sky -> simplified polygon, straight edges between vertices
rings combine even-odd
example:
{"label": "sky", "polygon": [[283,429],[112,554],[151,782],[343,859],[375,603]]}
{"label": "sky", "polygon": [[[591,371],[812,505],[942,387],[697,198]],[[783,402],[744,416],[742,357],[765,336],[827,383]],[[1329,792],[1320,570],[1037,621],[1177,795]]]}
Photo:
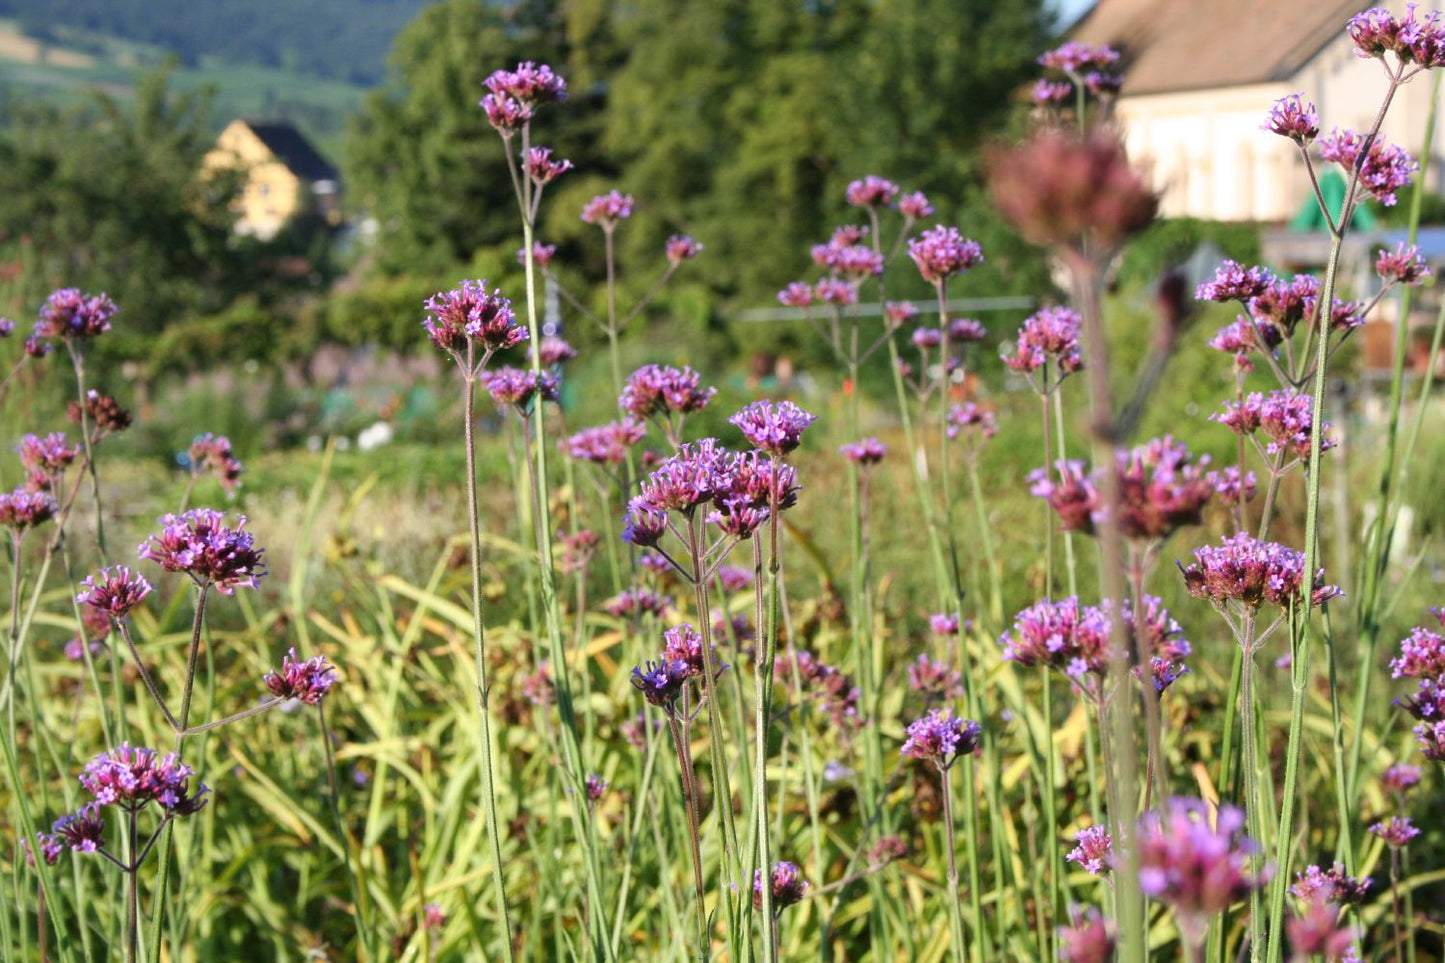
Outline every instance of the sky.
{"label": "sky", "polygon": [[1080,15],[1091,6],[1094,0],[1054,0],[1053,5],[1060,13],[1059,23],[1066,25],[1072,23]]}

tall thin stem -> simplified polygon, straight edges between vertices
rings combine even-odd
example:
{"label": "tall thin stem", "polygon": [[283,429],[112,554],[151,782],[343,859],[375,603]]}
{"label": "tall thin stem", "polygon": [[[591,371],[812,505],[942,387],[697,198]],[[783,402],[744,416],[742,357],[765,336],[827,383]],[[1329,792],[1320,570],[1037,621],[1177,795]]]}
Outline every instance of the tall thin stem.
{"label": "tall thin stem", "polygon": [[698,960],[707,960],[711,941],[705,905],[705,889],[702,858],[700,848],[700,825],[697,793],[696,776],[691,757],[690,740],[690,726],[682,724],[674,713],[668,711],[667,720],[676,750],[688,823],[689,837],[693,868],[697,931],[697,946],[696,951]]}
{"label": "tall thin stem", "polygon": [[[951,941],[951,956],[956,961],[964,961],[967,949],[963,925],[959,891],[959,880],[956,855],[956,834],[954,819],[950,767],[940,765],[946,855],[947,859],[947,893]],[[963,764],[968,765],[970,760],[964,759]]]}

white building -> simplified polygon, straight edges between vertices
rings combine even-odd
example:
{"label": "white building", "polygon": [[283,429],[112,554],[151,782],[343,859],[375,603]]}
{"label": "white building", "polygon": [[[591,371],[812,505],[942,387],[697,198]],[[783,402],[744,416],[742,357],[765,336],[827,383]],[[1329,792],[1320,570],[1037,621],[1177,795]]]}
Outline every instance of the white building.
{"label": "white building", "polygon": [[[1370,5],[1383,5],[1403,16],[1404,0],[1372,4],[1334,0],[1100,0],[1069,33],[1074,40],[1108,44],[1120,50],[1124,85],[1116,107],[1131,157],[1150,172],[1154,188],[1162,193],[1162,215],[1279,223],[1293,218],[1312,194],[1303,163],[1293,142],[1261,129],[1273,101],[1297,92],[1317,106],[1326,133],[1335,126],[1368,130],[1388,87],[1379,61],[1358,59],[1344,28],[1350,17]],[[1381,134],[1419,159],[1434,73],[1425,73],[1398,90]],[[1426,186],[1440,190],[1445,125],[1438,124]]]}

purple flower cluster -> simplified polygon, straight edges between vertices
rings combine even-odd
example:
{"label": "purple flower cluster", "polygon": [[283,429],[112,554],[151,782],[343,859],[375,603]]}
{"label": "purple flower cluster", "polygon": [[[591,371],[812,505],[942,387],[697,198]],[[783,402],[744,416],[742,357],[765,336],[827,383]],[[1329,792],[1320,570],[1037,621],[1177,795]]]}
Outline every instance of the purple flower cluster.
{"label": "purple flower cluster", "polygon": [[1348,23],[1347,31],[1356,48],[1356,55],[1362,58],[1383,58],[1387,52],[1393,53],[1401,65],[1415,65],[1421,68],[1445,67],[1445,26],[1441,22],[1439,12],[1432,12],[1423,20],[1416,20],[1416,3],[1408,3],[1405,18],[1397,20],[1391,12],[1378,6],[1353,16]]}
{"label": "purple flower cluster", "polygon": [[1035,83],[1031,91],[1031,98],[1034,103],[1041,106],[1049,106],[1062,104],[1068,101],[1074,94],[1074,88],[1072,84],[1066,81],[1053,80],[1045,78],[1040,78]]}
{"label": "purple flower cluster", "polygon": [[151,593],[153,587],[144,577],[124,566],[101,569],[97,576],[89,576],[81,583],[82,591],[75,597],[78,604],[86,605],[110,618],[120,619],[125,617]]}
{"label": "purple flower cluster", "polygon": [[767,400],[759,400],[746,406],[729,418],[729,422],[740,430],[749,443],[759,450],[774,456],[779,456],[789,453],[798,447],[803,431],[816,420],[816,416],[805,411],[792,402],[785,400],[777,403]]}
{"label": "purple flower cluster", "polygon": [[798,489],[794,468],[758,451],[739,453],[722,448],[713,438],[700,441],[682,445],[674,456],[661,463],[641,484],[641,495],[631,501],[624,539],[643,546],[655,545],[667,528],[667,512],[676,511],[689,514],[708,504],[715,509],[705,520],[720,526],[725,534],[744,539],[766,520],[771,506],[776,505],[780,512],[794,506]]}
{"label": "purple flower cluster", "polygon": [[546,185],[573,168],[572,162],[566,159],[554,158],[552,149],[544,147],[531,147],[523,158],[526,175],[537,185]]}
{"label": "purple flower cluster", "polygon": [[22,533],[55,517],[59,512],[59,506],[55,499],[47,492],[31,492],[20,488],[8,493],[0,493],[0,526],[8,528],[17,533]]}
{"label": "purple flower cluster", "polygon": [[665,243],[665,253],[667,260],[675,265],[687,260],[695,259],[705,246],[688,236],[679,234],[670,236]]}
{"label": "purple flower cluster", "polygon": [[129,810],[138,810],[153,802],[171,814],[184,815],[196,812],[205,804],[206,786],[198,785],[192,793],[190,781],[195,771],[183,764],[175,753],[160,755],[156,750],[132,747],[126,742],[118,747],[104,752],[87,764],[78,779],[99,805],[117,805]]}
{"label": "purple flower cluster", "polygon": [[[93,801],[83,805],[76,813],[63,816],[53,824],[54,838],[69,846],[74,852],[96,852],[103,844],[104,819],[100,811],[100,804]],[[46,858],[49,863],[49,847],[46,847]]]}
{"label": "purple flower cluster", "polygon": [[206,433],[195,438],[187,451],[186,456],[193,474],[198,475],[209,472],[215,476],[227,492],[233,492],[240,486],[239,478],[244,469],[242,463],[235,457],[230,440],[226,437]]}
{"label": "purple flower cluster", "polygon": [[875,175],[868,175],[863,178],[849,183],[846,192],[846,198],[849,204],[859,207],[872,208],[887,206],[901,193],[897,184]]}
{"label": "purple flower cluster", "polygon": [[605,794],[610,785],[609,781],[600,775],[594,773],[587,776],[584,782],[584,792],[589,802],[594,803],[600,800]]}
{"label": "purple flower cluster", "polygon": [[1382,788],[1398,796],[1402,796],[1420,783],[1422,772],[1418,766],[1402,764],[1393,764],[1384,771],[1381,777]]}
{"label": "purple flower cluster", "polygon": [[869,466],[879,463],[886,456],[887,446],[875,437],[868,437],[857,441],[840,446],[839,452],[851,462],[861,466]]}
{"label": "purple flower cluster", "polygon": [[814,287],[806,282],[790,282],[777,296],[780,303],[787,307],[806,308],[812,304],[814,297]]}
{"label": "purple flower cluster", "polygon": [[[707,689],[707,657],[702,636],[689,624],[684,623],[665,632],[663,636],[664,648],[658,660],[645,662],[631,671],[631,683],[648,702],[671,713],[690,681],[696,680]],[[714,650],[712,658],[715,673],[714,679],[728,667],[717,660]]]}
{"label": "purple flower cluster", "polygon": [[926,654],[920,654],[916,660],[908,666],[908,677],[911,688],[923,695],[930,701],[941,701],[962,698],[964,691],[960,672],[942,661],[930,659]]}
{"label": "purple flower cluster", "polygon": [[[811,884],[803,878],[799,867],[789,862],[783,861],[774,865],[770,875],[770,892],[772,907],[775,913],[802,900],[807,895]],[[753,872],[754,908],[762,909],[763,882],[763,869],[758,869]]]}
{"label": "purple flower cluster", "polygon": [[1246,303],[1266,292],[1275,281],[1274,275],[1265,267],[1257,266],[1246,268],[1232,259],[1226,259],[1216,270],[1215,275],[1208,281],[1202,283],[1196,288],[1195,300],[1216,302],[1239,301]]}
{"label": "purple flower cluster", "polygon": [[932,216],[935,212],[934,208],[924,193],[919,191],[899,195],[896,205],[899,211],[907,220],[912,221],[920,220]]}
{"label": "purple flower cluster", "polygon": [[884,257],[869,246],[839,242],[852,236],[853,227],[848,226],[836,230],[828,243],[814,246],[810,252],[815,265],[828,269],[833,275],[847,278],[855,282],[881,274],[884,269]]}
{"label": "purple flower cluster", "polygon": [[1060,306],[1046,307],[1027,318],[1019,330],[1013,354],[1005,354],[1002,358],[1004,364],[1011,369],[1026,374],[1031,374],[1044,368],[1052,360],[1056,368],[1053,384],[1082,368],[1082,360],[1078,341],[1082,323],[1081,317],[1071,309]]}
{"label": "purple flower cluster", "polygon": [[1250,873],[1248,861],[1257,846],[1244,835],[1244,813],[1232,806],[1220,806],[1216,812],[1200,800],[1174,798],[1164,812],[1150,811],[1141,816],[1135,843],[1138,849],[1139,885],[1145,895],[1171,906],[1188,938],[1199,941],[1211,918],[1267,882],[1267,875]]}
{"label": "purple flower cluster", "polygon": [[1415,245],[1407,247],[1401,241],[1393,253],[1386,249],[1381,249],[1375,262],[1375,273],[1388,283],[1392,282],[1408,285],[1417,285],[1433,275]]}
{"label": "purple flower cluster", "polygon": [[[1300,602],[1304,580],[1304,554],[1273,542],[1262,542],[1245,533],[1225,537],[1221,545],[1201,547],[1194,552],[1196,562],[1188,567],[1181,566],[1187,592],[1195,597],[1208,599],[1218,605],[1235,602],[1249,609],[1257,609],[1265,603],[1288,608]],[[1322,568],[1315,576],[1312,585],[1312,601],[1316,606],[1343,593],[1336,587],[1324,584]]]}
{"label": "purple flower cluster", "polygon": [[573,458],[601,465],[620,465],[626,460],[628,450],[646,437],[646,426],[631,418],[624,419],[582,430],[565,439],[563,443],[564,450]]}
{"label": "purple flower cluster", "polygon": [[483,374],[482,380],[492,400],[499,408],[510,407],[525,412],[536,397],[548,401],[555,401],[559,398],[560,380],[555,373],[504,367]]}
{"label": "purple flower cluster", "polygon": [[932,710],[906,728],[907,738],[900,750],[901,754],[912,758],[931,762],[941,770],[951,767],[960,756],[973,754],[979,747],[983,727],[977,722],[954,717],[950,708]]}
{"label": "purple flower cluster", "polygon": [[63,340],[92,338],[111,330],[111,320],[119,310],[107,294],[89,296],[74,288],[55,290],[42,305],[32,336],[38,339],[59,339]]}
{"label": "purple flower cluster", "polygon": [[578,353],[567,341],[554,335],[543,336],[539,346],[538,354],[541,364],[545,366],[554,366],[559,365],[576,357]]}
{"label": "purple flower cluster", "polygon": [[1087,872],[1095,876],[1104,877],[1111,871],[1113,862],[1112,838],[1107,828],[1100,824],[1083,829],[1075,835],[1076,847],[1065,855],[1067,860],[1075,863]]}
{"label": "purple flower cluster", "polygon": [[1405,846],[1421,832],[1408,817],[1394,816],[1386,820],[1375,823],[1368,827],[1368,831],[1382,839],[1389,846],[1397,849]]}
{"label": "purple flower cluster", "polygon": [[631,619],[646,616],[661,616],[670,611],[673,605],[673,598],[642,587],[637,587],[625,590],[603,603],[604,610],[614,617]]}
{"label": "purple flower cluster", "polygon": [[1359,181],[1362,188],[1385,206],[1395,206],[1397,191],[1410,185],[1412,173],[1420,167],[1403,148],[1376,137],[1366,145],[1364,137],[1355,130],[1337,128],[1317,142],[1321,158],[1338,163],[1350,177],[1358,167]]}
{"label": "purple flower cluster", "polygon": [[1445,637],[1427,628],[1416,626],[1400,644],[1399,655],[1388,664],[1393,678],[1445,678]]}
{"label": "purple flower cluster", "polygon": [[690,367],[676,368],[653,364],[649,364],[635,370],[629,377],[618,400],[619,406],[626,412],[639,419],[662,417],[672,414],[688,414],[703,410],[716,393],[716,388],[702,388],[700,374]]}
{"label": "purple flower cluster", "polygon": [[269,691],[278,698],[295,699],[307,705],[317,706],[336,680],[334,669],[322,655],[303,662],[297,660],[296,650],[292,647],[284,657],[280,671],[266,674],[263,680]]}
{"label": "purple flower cluster", "polygon": [[1069,924],[1058,928],[1058,950],[1061,963],[1110,963],[1115,959],[1116,933],[1114,926],[1095,908],[1090,908],[1081,914],[1071,910]]}
{"label": "purple flower cluster", "polygon": [[1221,470],[1208,472],[1204,478],[1213,486],[1216,495],[1224,505],[1233,506],[1245,503],[1253,499],[1257,492],[1257,477],[1253,471],[1247,471],[1241,476],[1238,466],[1228,466]]}
{"label": "purple flower cluster", "polygon": [[1047,69],[1069,74],[1077,75],[1090,68],[1106,68],[1115,65],[1119,59],[1119,52],[1106,45],[1098,45],[1077,41],[1069,41],[1057,48],[1043,54],[1037,59],[1037,63]]}
{"label": "purple flower cluster", "polygon": [[[546,272],[556,252],[556,246],[534,241],[532,249],[533,262],[539,270]],[[526,248],[519,248],[517,252],[517,260],[519,264],[525,265],[526,259]]]}
{"label": "purple flower cluster", "polygon": [[244,530],[247,519],[242,515],[234,527],[225,525],[225,513],[201,507],[182,514],[162,516],[162,532],[145,541],[138,549],[139,557],[156,562],[166,571],[187,573],[196,583],[212,586],[224,594],[233,594],[237,586],[256,588],[266,572],[263,549],[256,547],[253,536]]}
{"label": "purple flower cluster", "polygon": [[865,721],[859,712],[860,689],[854,684],[852,677],[836,667],[825,664],[809,651],[797,650],[792,658],[782,654],[776,657],[774,665],[774,677],[784,691],[790,691],[794,680],[794,668],[803,691],[798,698],[810,695],[819,702],[828,715],[831,724],[836,728],[855,728]]}
{"label": "purple flower cluster", "polygon": [[936,285],[983,262],[984,258],[981,247],[976,241],[963,237],[956,227],[939,225],[923,232],[908,243],[908,252],[924,280]]}
{"label": "purple flower cluster", "polygon": [[1271,109],[1268,119],[1261,129],[1269,131],[1290,139],[1302,146],[1306,146],[1318,136],[1320,129],[1319,115],[1313,103],[1305,103],[1302,99],[1303,94],[1291,94],[1276,100]]}
{"label": "purple flower cluster", "polygon": [[1343,864],[1337,862],[1328,870],[1323,870],[1317,865],[1310,865],[1304,871],[1297,873],[1297,883],[1289,889],[1290,894],[1304,901],[1327,900],[1339,903],[1356,904],[1363,902],[1372,886],[1372,880],[1367,877],[1355,878],[1347,875]]}
{"label": "purple flower cluster", "polygon": [[583,208],[580,217],[585,223],[601,226],[605,231],[612,231],[621,220],[631,217],[634,201],[632,194],[623,195],[615,189],[606,194],[594,196]]}
{"label": "purple flower cluster", "polygon": [[424,306],[429,317],[422,322],[429,338],[435,346],[451,354],[460,362],[471,342],[488,353],[513,347],[529,338],[527,329],[517,324],[511,302],[496,289],[488,293],[486,280],[463,280],[456,288],[435,295],[426,301]]}
{"label": "purple flower cluster", "polygon": [[504,137],[509,137],[514,130],[530,122],[538,105],[544,102],[566,100],[566,82],[547,65],[538,65],[532,62],[522,62],[512,71],[496,70],[483,82],[489,92],[480,102],[491,124]]}
{"label": "purple flower cluster", "polygon": [[[1414,731],[1423,755],[1429,761],[1445,761],[1445,637],[1426,627],[1415,627],[1401,643],[1398,656],[1390,661],[1392,678],[1410,677],[1420,679],[1419,687],[1414,696],[1398,699],[1397,703],[1419,722]],[[1397,791],[1402,792],[1410,786],[1402,784]]]}
{"label": "purple flower cluster", "polygon": [[[1264,394],[1253,392],[1240,401],[1227,402],[1222,411],[1210,418],[1242,436],[1253,436],[1257,431],[1269,439],[1264,446],[1265,453],[1273,455],[1283,452],[1293,458],[1304,460],[1309,459],[1313,424],[1312,397],[1288,388]],[[1337,441],[1328,435],[1332,425],[1327,421],[1322,425],[1326,434],[1321,440],[1321,450],[1326,451],[1336,447]]]}
{"label": "purple flower cluster", "polygon": [[[664,631],[663,636],[663,649],[661,657],[665,663],[681,663],[686,666],[689,677],[700,677],[705,675],[707,659],[703,649],[703,639],[691,624],[684,623]],[[726,665],[718,661],[714,650],[712,659],[717,675],[726,669]]]}
{"label": "purple flower cluster", "polygon": [[[63,473],[80,454],[80,446],[70,444],[64,433],[52,433],[42,437],[31,434],[24,435],[17,449],[21,465],[34,475],[38,473],[48,480]],[[49,490],[52,486],[46,483],[43,490]]]}
{"label": "purple flower cluster", "polygon": [[132,416],[114,398],[91,389],[87,391],[84,405],[75,401],[69,402],[67,406],[67,415],[70,421],[80,424],[86,416],[102,435],[122,432],[131,426]]}

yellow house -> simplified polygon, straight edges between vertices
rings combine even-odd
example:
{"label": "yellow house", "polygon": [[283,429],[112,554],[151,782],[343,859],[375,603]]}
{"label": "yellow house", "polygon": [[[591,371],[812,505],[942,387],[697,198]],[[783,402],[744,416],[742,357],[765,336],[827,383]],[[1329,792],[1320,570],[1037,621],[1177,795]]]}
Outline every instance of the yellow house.
{"label": "yellow house", "polygon": [[242,171],[245,182],[237,204],[236,232],[268,240],[296,218],[314,215],[333,225],[338,222],[339,175],[294,126],[284,122],[263,122],[236,118],[221,132],[213,149],[204,158],[203,171]]}

